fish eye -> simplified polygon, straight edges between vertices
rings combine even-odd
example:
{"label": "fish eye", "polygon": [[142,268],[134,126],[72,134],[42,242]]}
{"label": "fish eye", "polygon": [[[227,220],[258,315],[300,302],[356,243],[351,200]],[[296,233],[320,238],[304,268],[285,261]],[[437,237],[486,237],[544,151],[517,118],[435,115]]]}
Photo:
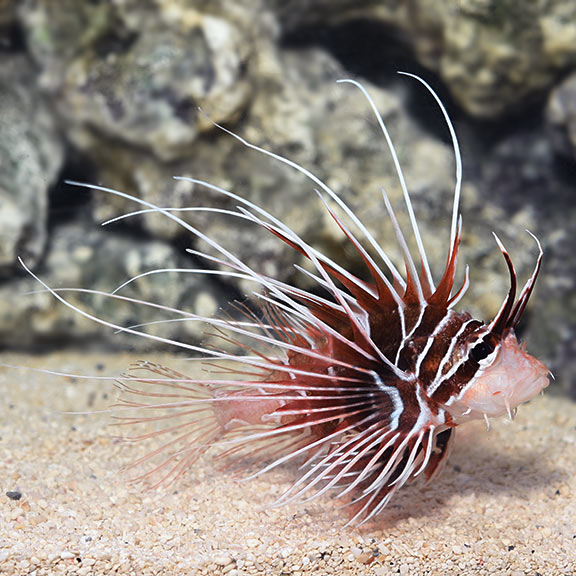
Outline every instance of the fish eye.
{"label": "fish eye", "polygon": [[495,349],[493,345],[489,342],[481,341],[481,342],[473,346],[470,352],[470,356],[477,362],[479,362],[483,360],[491,354]]}

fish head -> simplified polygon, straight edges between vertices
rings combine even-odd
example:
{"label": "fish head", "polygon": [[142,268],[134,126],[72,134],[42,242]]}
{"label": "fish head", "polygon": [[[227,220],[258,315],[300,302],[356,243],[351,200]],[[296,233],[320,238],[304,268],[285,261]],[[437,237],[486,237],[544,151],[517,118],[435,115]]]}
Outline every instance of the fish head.
{"label": "fish head", "polygon": [[513,330],[509,329],[500,339],[493,336],[473,344],[468,356],[479,365],[473,377],[453,400],[448,409],[455,423],[475,418],[498,417],[504,415],[513,416],[518,406],[532,399],[548,386],[550,373],[546,365],[528,353],[523,344],[519,342]]}

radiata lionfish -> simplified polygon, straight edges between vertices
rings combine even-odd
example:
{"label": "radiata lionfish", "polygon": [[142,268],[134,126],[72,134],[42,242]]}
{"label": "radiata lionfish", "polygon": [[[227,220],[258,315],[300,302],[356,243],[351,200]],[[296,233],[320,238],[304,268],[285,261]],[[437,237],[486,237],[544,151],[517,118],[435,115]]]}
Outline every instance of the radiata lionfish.
{"label": "radiata lionfish", "polygon": [[[529,400],[548,385],[548,369],[519,344],[514,331],[526,307],[540,269],[542,254],[541,244],[534,271],[516,299],[517,278],[510,256],[496,236],[510,275],[510,289],[496,317],[487,324],[454,309],[469,285],[467,272],[459,289],[454,287],[462,224],[459,210],[462,176],[461,156],[455,130],[440,99],[425,81],[415,76],[430,91],[445,118],[451,136],[456,159],[456,183],[453,198],[450,240],[445,268],[438,283],[434,281],[399,161],[384,121],[364,86],[353,80],[341,80],[354,85],[364,94],[376,117],[390,151],[399,179],[418,254],[413,255],[385,191],[381,194],[405,264],[405,274],[401,273],[349,206],[331,188],[301,165],[249,142],[225,128],[217,126],[245,145],[295,169],[314,183],[321,201],[365,266],[370,279],[364,281],[313,247],[284,223],[259,206],[227,190],[197,179],[185,179],[237,201],[237,211],[204,208],[253,222],[286,243],[310,262],[315,271],[300,269],[314,281],[317,289],[309,291],[260,273],[178,215],[181,209],[162,208],[124,193],[94,185],[80,185],[130,199],[143,208],[126,216],[148,212],[159,212],[211,246],[212,254],[193,251],[219,268],[206,272],[253,281],[260,287],[255,303],[236,305],[244,316],[233,318],[207,318],[149,303],[144,304],[177,313],[184,319],[204,322],[242,351],[240,355],[146,334],[138,327],[121,327],[93,316],[67,301],[60,291],[51,290],[56,297],[85,316],[117,329],[170,343],[225,362],[226,378],[193,379],[162,366],[142,361],[120,379],[120,408],[137,413],[123,420],[124,425],[155,424],[156,429],[137,435],[133,439],[165,438],[165,443],[135,464],[149,464],[159,484],[172,481],[193,464],[210,446],[221,445],[223,458],[243,461],[265,453],[268,459],[257,475],[294,460],[301,460],[300,476],[278,500],[278,504],[313,498],[330,490],[353,505],[352,522],[363,522],[378,514],[405,483],[422,475],[429,481],[443,469],[452,446],[457,426],[472,419],[512,415],[518,405]],[[136,301],[113,293],[110,297]]]}

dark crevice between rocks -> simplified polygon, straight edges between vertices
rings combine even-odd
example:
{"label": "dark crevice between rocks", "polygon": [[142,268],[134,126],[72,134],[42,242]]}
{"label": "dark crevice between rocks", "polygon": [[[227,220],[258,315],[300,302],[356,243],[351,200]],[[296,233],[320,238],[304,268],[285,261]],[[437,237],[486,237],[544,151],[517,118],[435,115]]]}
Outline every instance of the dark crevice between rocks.
{"label": "dark crevice between rocks", "polygon": [[17,23],[14,23],[9,26],[0,26],[0,53],[6,54],[25,53],[27,50],[25,36],[21,26]]}
{"label": "dark crevice between rocks", "polygon": [[294,49],[315,46],[322,47],[328,51],[353,75],[362,77],[380,83],[387,79],[391,81],[397,80],[396,71],[403,70],[419,73],[424,70],[417,65],[407,39],[395,28],[366,20],[354,20],[342,25],[334,26],[311,25],[288,33],[282,40],[284,47]]}
{"label": "dark crevice between rocks", "polygon": [[139,38],[139,34],[133,31],[127,31],[118,18],[116,26],[108,26],[104,34],[97,38],[93,45],[94,55],[103,60],[110,55],[115,55],[129,52],[130,49]]}
{"label": "dark crevice between rocks", "polygon": [[[106,182],[102,182],[99,176],[98,168],[85,156],[77,150],[70,147],[66,156],[67,160],[56,183],[50,191],[48,216],[48,223],[49,237],[53,236],[62,225],[77,222],[84,222],[86,226],[97,227],[102,223],[94,221],[92,201],[95,194],[106,194],[106,192],[100,192],[72,184],[70,182],[86,183],[88,185],[99,185],[106,186]],[[117,235],[144,240],[158,240],[155,236],[142,226],[137,217],[115,223],[113,231]],[[135,204],[134,210],[139,209]]]}
{"label": "dark crevice between rocks", "polygon": [[97,181],[97,169],[88,159],[69,147],[66,154],[66,161],[56,182],[50,191],[49,198],[48,220],[47,224],[50,237],[59,225],[90,217],[91,203],[92,194],[90,190],[71,185],[66,181],[75,181],[93,183]]}

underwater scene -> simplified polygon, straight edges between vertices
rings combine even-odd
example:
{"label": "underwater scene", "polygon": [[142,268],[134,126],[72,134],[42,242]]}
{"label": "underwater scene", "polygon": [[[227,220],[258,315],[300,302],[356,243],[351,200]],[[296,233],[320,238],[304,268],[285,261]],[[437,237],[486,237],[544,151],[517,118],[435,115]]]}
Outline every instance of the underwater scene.
{"label": "underwater scene", "polygon": [[0,7],[0,575],[48,575],[446,575],[574,576],[576,569],[576,7],[567,1],[398,0],[106,0],[102,2],[7,0]]}

